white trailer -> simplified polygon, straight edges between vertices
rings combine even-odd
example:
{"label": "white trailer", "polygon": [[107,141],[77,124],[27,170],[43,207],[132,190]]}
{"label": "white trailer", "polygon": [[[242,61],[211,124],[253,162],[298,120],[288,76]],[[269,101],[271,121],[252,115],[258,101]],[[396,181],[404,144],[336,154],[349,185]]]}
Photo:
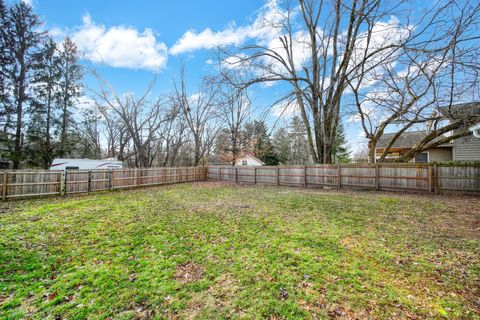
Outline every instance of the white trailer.
{"label": "white trailer", "polygon": [[49,169],[52,170],[83,170],[106,169],[114,169],[123,168],[123,162],[113,158],[110,158],[102,160],[82,159],[55,158],[53,161]]}

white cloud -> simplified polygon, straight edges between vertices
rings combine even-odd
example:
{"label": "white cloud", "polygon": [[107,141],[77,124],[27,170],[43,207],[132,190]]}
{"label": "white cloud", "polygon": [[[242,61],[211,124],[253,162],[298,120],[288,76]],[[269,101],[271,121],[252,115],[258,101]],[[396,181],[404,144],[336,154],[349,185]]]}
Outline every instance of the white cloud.
{"label": "white cloud", "polygon": [[296,115],[298,110],[299,110],[299,107],[296,101],[282,101],[272,107],[271,112],[275,117],[289,119]]}
{"label": "white cloud", "polygon": [[107,28],[105,25],[95,24],[89,15],[83,16],[83,25],[71,34],[72,39],[79,47],[86,59],[96,63],[103,63],[109,66],[136,69],[158,70],[164,67],[167,61],[167,47],[163,42],[158,42],[152,30],[147,28],[142,33],[133,27],[125,26],[115,26]]}
{"label": "white cloud", "polygon": [[209,27],[200,32],[192,29],[185,32],[181,38],[174,43],[169,52],[174,55],[190,52],[201,49],[209,49],[231,45],[241,45],[250,39],[255,39],[262,43],[267,43],[279,36],[275,27],[285,18],[285,12],[279,6],[277,0],[269,0],[258,12],[254,21],[250,24],[243,26],[238,26],[233,22],[229,23],[222,31],[213,31]]}

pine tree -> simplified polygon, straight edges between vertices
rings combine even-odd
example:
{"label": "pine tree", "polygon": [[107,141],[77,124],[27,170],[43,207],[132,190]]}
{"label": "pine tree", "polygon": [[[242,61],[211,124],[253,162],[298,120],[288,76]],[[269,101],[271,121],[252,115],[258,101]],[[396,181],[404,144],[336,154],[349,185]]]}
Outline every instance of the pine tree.
{"label": "pine tree", "polygon": [[310,158],[310,154],[308,145],[306,128],[303,121],[300,117],[296,116],[291,119],[289,126],[289,139],[291,143],[291,158],[289,162],[292,164],[304,164],[308,163]]}
{"label": "pine tree", "polygon": [[77,46],[68,36],[62,43],[60,47],[60,74],[61,72],[60,87],[59,104],[61,107],[60,139],[59,154],[61,156],[65,156],[71,153],[74,144],[69,139],[69,129],[73,127],[72,110],[75,103],[81,94],[81,81],[83,74],[81,66],[79,63],[79,55]]}
{"label": "pine tree", "polygon": [[39,17],[33,13],[31,7],[22,1],[12,7],[9,11],[8,20],[11,27],[9,31],[8,39],[7,43],[8,47],[8,51],[12,53],[13,59],[7,75],[10,80],[13,89],[12,106],[12,110],[14,114],[11,121],[14,122],[14,132],[13,139],[7,139],[12,142],[8,144],[11,152],[11,156],[14,170],[20,167],[20,161],[24,158],[23,141],[24,114],[26,104],[29,99],[28,94],[31,84],[31,78],[34,61],[35,50],[39,48],[43,34],[37,31],[40,21]]}
{"label": "pine tree", "polygon": [[12,127],[12,119],[14,112],[11,95],[8,88],[11,84],[11,69],[13,62],[13,54],[11,48],[11,23],[9,15],[9,11],[3,0],[0,0],[0,77],[0,122],[1,126],[0,135],[0,144],[6,145],[8,138],[8,134]]}
{"label": "pine tree", "polygon": [[343,123],[339,122],[338,126],[337,127],[337,134],[336,141],[332,149],[333,151],[333,158],[335,163],[346,163],[350,162],[350,157],[351,153],[347,144]]}
{"label": "pine tree", "polygon": [[259,159],[268,165],[274,165],[278,164],[278,160],[275,153],[274,148],[269,136],[267,127],[264,121],[258,121],[256,120],[251,123],[247,123],[244,128],[243,133],[243,140],[245,145],[244,149],[249,151],[246,152],[252,153]]}
{"label": "pine tree", "polygon": [[34,76],[34,96],[30,108],[30,113],[31,117],[27,134],[27,139],[30,158],[29,163],[34,166],[42,166],[44,169],[49,167],[54,157],[54,145],[52,142],[52,134],[58,123],[57,116],[59,90],[60,72],[60,59],[55,41],[48,36],[42,49],[35,55]]}
{"label": "pine tree", "polygon": [[289,164],[292,157],[291,152],[291,143],[289,133],[287,128],[281,127],[274,133],[272,140],[274,147],[275,154],[277,155],[278,161],[282,164]]}

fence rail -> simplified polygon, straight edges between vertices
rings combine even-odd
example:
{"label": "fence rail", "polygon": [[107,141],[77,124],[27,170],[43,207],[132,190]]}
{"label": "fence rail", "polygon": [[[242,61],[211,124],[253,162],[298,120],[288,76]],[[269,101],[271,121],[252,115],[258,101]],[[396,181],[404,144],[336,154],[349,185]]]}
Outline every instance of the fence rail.
{"label": "fence rail", "polygon": [[342,188],[349,187],[379,190],[398,190],[426,192],[447,192],[451,191],[462,192],[480,192],[480,165],[442,165],[420,164],[363,164],[321,165],[295,166],[264,166],[260,167],[246,166],[207,166],[207,180],[226,181],[241,183],[312,187],[327,187]]}
{"label": "fence rail", "polygon": [[59,195],[83,193],[88,193],[97,191],[151,186],[184,182],[205,181],[206,168],[202,167],[163,167],[161,168],[121,169],[107,170],[79,170],[57,171],[6,171],[0,172],[0,186],[2,200],[14,198],[23,198],[53,195]]}

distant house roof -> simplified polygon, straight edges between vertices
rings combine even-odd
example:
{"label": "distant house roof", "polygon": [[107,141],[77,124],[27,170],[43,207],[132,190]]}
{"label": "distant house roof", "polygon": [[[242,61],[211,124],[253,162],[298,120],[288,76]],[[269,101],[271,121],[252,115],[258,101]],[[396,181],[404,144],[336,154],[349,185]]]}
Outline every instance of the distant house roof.
{"label": "distant house roof", "polygon": [[[428,133],[428,131],[414,131],[410,132],[406,132],[402,133],[394,143],[392,147],[395,148],[409,148],[413,147],[416,143],[424,138]],[[389,143],[393,137],[397,133],[386,133],[388,134],[383,134],[377,143],[377,148],[386,148]],[[442,138],[445,136],[439,136],[432,141],[434,141]]]}

